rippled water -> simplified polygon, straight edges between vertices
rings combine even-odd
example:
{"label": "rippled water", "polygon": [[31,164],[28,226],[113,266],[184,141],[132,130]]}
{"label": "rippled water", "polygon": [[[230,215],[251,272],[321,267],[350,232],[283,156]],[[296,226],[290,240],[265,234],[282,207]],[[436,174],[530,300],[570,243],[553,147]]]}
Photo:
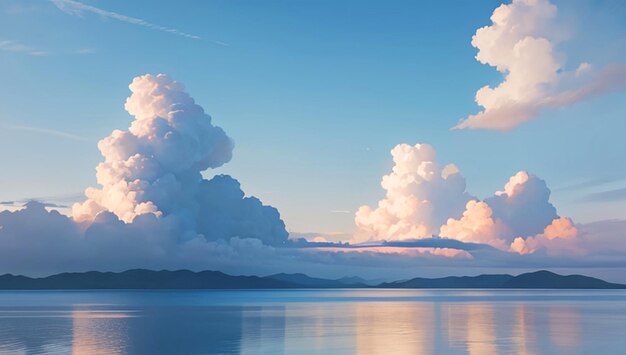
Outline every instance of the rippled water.
{"label": "rippled water", "polygon": [[626,292],[622,290],[597,291],[431,290],[252,290],[248,291],[0,291],[0,354],[188,354],[221,353],[326,353],[429,354],[433,353],[508,354],[560,353],[567,354],[626,354]]}

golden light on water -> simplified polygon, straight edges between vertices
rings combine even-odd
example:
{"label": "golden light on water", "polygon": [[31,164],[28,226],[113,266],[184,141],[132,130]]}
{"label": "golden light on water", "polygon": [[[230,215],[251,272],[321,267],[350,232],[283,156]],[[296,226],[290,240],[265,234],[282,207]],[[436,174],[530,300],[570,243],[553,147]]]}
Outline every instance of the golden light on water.
{"label": "golden light on water", "polygon": [[435,311],[432,303],[415,303],[411,304],[401,303],[397,304],[383,303],[360,303],[356,306],[356,348],[358,353],[371,354],[432,354],[434,347],[434,330],[432,326],[435,321]]}
{"label": "golden light on water", "polygon": [[72,313],[72,355],[100,355],[118,354],[122,353],[127,341],[126,324],[124,320],[134,315],[130,312],[89,310],[75,309]]}

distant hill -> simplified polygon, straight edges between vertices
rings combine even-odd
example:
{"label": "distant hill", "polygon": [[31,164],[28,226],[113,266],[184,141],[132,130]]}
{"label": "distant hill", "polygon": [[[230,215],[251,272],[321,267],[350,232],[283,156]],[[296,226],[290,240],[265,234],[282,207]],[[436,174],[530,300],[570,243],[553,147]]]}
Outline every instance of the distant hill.
{"label": "distant hill", "polygon": [[139,269],[135,269],[118,273],[106,272],[63,273],[41,278],[32,278],[7,274],[0,276],[0,289],[130,289],[220,289],[269,288],[291,288],[295,286],[285,282],[269,278],[253,276],[232,276],[216,271],[210,271],[194,272],[186,270],[172,271],[155,271]]}
{"label": "distant hill", "polygon": [[187,270],[169,271],[156,271],[136,269],[117,273],[96,271],[77,273],[63,273],[41,278],[32,278],[18,275],[6,274],[0,276],[0,290],[79,289],[282,289],[305,288],[476,288],[495,288],[510,289],[515,288],[530,289],[626,289],[626,285],[610,283],[599,279],[580,275],[563,276],[547,271],[540,271],[513,276],[504,274],[498,275],[483,275],[472,277],[416,278],[371,286],[368,281],[357,277],[348,277],[335,280],[311,277],[304,274],[277,274],[263,277],[253,276],[234,276],[215,271],[192,272]]}
{"label": "distant hill", "polygon": [[621,289],[626,288],[626,285],[611,283],[596,278],[579,275],[562,276],[548,271],[543,270],[537,272],[522,274],[517,276],[506,282],[504,286],[508,288],[538,288],[561,289]]}
{"label": "distant hill", "polygon": [[360,277],[356,276],[351,276],[353,277],[343,277],[335,280],[338,282],[345,285],[359,285],[375,286],[380,284],[384,281],[382,279],[378,279],[372,280],[364,279]]}
{"label": "distant hill", "polygon": [[365,282],[361,282],[362,279],[358,278],[344,278],[335,280],[318,278],[311,277],[305,274],[299,273],[291,274],[281,273],[272,275],[265,277],[301,287],[312,288],[361,288],[369,286]]}
{"label": "distant hill", "polygon": [[378,287],[385,288],[465,288],[526,289],[625,289],[626,285],[611,283],[596,278],[579,275],[573,275],[565,276],[543,270],[535,272],[522,274],[517,276],[513,276],[504,274],[500,275],[481,275],[473,277],[449,277],[429,279],[427,278],[416,278],[405,281],[380,284]]}
{"label": "distant hill", "polygon": [[432,279],[430,278],[415,278],[408,280],[389,283],[383,283],[379,285],[379,287],[386,288],[498,288],[505,284],[508,281],[514,278],[514,276],[504,274],[500,275],[482,275],[470,277],[466,276],[461,277],[453,276]]}

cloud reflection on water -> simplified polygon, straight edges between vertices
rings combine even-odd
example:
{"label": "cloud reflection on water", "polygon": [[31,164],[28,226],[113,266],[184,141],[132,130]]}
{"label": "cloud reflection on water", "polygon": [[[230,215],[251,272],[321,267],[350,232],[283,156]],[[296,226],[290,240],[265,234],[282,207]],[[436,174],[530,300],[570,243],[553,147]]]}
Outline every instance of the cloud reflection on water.
{"label": "cloud reflection on water", "polygon": [[[429,354],[435,353],[470,354],[519,354],[613,352],[626,346],[626,295],[618,291],[610,293],[613,298],[605,299],[602,292],[586,291],[515,291],[426,290],[422,291],[400,290],[396,293],[377,290],[303,290],[275,291],[170,292],[131,291],[111,292],[0,292],[0,354],[88,354],[257,353],[288,354],[292,353]],[[592,298],[585,300],[571,300],[575,294]],[[519,298],[525,293],[527,300]]]}

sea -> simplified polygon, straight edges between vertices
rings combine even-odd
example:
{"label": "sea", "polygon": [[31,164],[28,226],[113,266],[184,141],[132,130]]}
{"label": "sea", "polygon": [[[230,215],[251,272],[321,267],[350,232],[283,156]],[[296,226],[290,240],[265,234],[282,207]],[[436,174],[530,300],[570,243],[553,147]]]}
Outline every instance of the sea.
{"label": "sea", "polygon": [[626,290],[499,290],[439,289],[417,290],[381,289],[299,289],[295,290],[140,290],[30,291],[0,291],[0,354],[237,354],[574,354],[626,354]]}

